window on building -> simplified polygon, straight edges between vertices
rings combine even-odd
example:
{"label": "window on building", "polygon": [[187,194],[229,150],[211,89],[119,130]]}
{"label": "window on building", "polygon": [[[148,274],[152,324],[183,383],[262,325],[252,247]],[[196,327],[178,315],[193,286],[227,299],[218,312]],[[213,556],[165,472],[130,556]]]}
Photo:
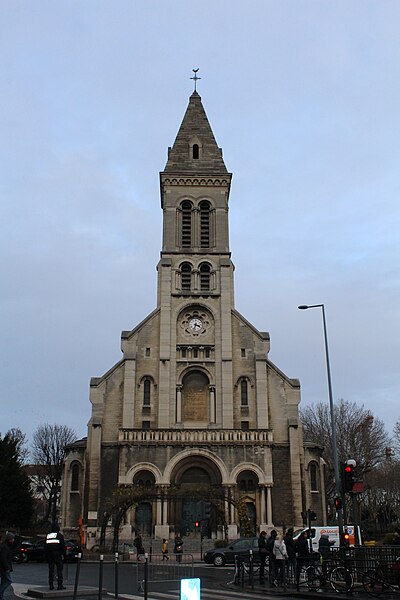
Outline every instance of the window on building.
{"label": "window on building", "polygon": [[186,348],[182,348],[181,350],[181,354],[182,358],[186,358],[187,353],[187,349]]}
{"label": "window on building", "polygon": [[315,492],[319,491],[318,480],[318,467],[316,463],[311,463],[309,467],[310,475],[310,485],[311,491]]}
{"label": "window on building", "polygon": [[241,357],[244,358],[246,357],[246,350],[243,348],[241,348]]}
{"label": "window on building", "polygon": [[145,430],[150,430],[150,421],[145,420],[147,421],[142,421],[142,429]]}
{"label": "window on building", "polygon": [[241,429],[244,430],[249,430],[249,421],[241,421]]}
{"label": "window on building", "polygon": [[211,208],[209,202],[200,202],[200,246],[203,248],[208,248],[210,245],[210,224]]}
{"label": "window on building", "polygon": [[199,146],[198,144],[194,144],[192,149],[193,153],[193,159],[199,159]]}
{"label": "window on building", "polygon": [[248,383],[246,379],[242,379],[240,384],[241,398],[241,406],[248,406]]}
{"label": "window on building", "polygon": [[254,479],[249,479],[247,483],[248,488],[247,486],[248,491],[254,491],[256,489],[256,485]]}
{"label": "window on building", "polygon": [[205,348],[205,358],[210,358],[210,348]]}
{"label": "window on building", "polygon": [[247,483],[245,479],[243,479],[239,481],[239,487],[240,491],[244,491],[243,492],[247,491]]}
{"label": "window on building", "polygon": [[211,266],[206,263],[204,263],[200,265],[200,287],[201,291],[209,291],[210,289],[210,271],[211,271],[210,267]]}
{"label": "window on building", "polygon": [[75,464],[72,465],[71,472],[71,491],[78,491],[79,489],[79,476],[80,470],[79,465],[75,463]]}
{"label": "window on building", "polygon": [[184,263],[181,267],[181,289],[183,290],[190,291],[191,289],[192,270],[192,266],[188,263]]}
{"label": "window on building", "polygon": [[146,406],[150,406],[151,392],[151,382],[149,379],[145,379],[143,385],[143,405]]}
{"label": "window on building", "polygon": [[198,349],[194,349],[193,352],[193,356],[194,358],[198,358]]}
{"label": "window on building", "polygon": [[182,247],[191,247],[192,243],[192,204],[188,201],[182,202],[182,229],[181,233]]}
{"label": "window on building", "polygon": [[150,348],[146,348],[146,357],[149,357],[151,353],[150,350]]}

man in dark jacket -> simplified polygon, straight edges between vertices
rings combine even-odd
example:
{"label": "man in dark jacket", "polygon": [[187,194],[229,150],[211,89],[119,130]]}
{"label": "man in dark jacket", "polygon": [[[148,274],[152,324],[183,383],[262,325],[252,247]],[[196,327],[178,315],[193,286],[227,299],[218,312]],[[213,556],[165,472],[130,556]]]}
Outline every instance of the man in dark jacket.
{"label": "man in dark jacket", "polygon": [[284,538],[284,542],[286,547],[287,555],[288,553],[287,568],[287,578],[289,581],[294,579],[296,571],[296,556],[295,543],[293,537],[294,532],[293,528],[289,528]]}
{"label": "man in dark jacket", "polygon": [[259,556],[260,560],[259,579],[260,584],[264,584],[264,575],[266,559],[268,555],[268,551],[266,545],[267,540],[266,535],[266,531],[261,531],[260,535],[258,539]]}
{"label": "man in dark jacket", "polygon": [[0,574],[1,578],[0,585],[0,600],[3,600],[5,590],[12,584],[11,573],[13,571],[12,564],[12,547],[15,537],[13,533],[7,532],[5,536],[5,540],[0,546]]}
{"label": "man in dark jacket", "polygon": [[269,559],[269,582],[272,586],[274,580],[276,579],[276,561],[275,556],[273,551],[275,543],[277,536],[277,531],[273,529],[270,534],[270,537],[267,539],[266,546]]}
{"label": "man in dark jacket", "polygon": [[45,550],[49,571],[49,589],[54,590],[54,576],[55,566],[57,569],[57,589],[62,590],[66,589],[63,585],[63,564],[66,554],[66,550],[64,538],[57,523],[53,527],[51,532],[47,535],[46,539]]}
{"label": "man in dark jacket", "polygon": [[296,585],[297,591],[299,588],[300,574],[303,567],[308,563],[309,557],[309,548],[308,541],[306,537],[306,533],[304,530],[300,535],[295,544],[296,556]]}

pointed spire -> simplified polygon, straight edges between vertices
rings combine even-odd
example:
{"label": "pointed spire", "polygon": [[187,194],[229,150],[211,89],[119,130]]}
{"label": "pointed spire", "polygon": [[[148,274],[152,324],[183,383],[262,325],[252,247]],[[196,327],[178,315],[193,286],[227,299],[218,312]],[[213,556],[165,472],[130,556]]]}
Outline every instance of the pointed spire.
{"label": "pointed spire", "polygon": [[195,90],[190,97],[188,106],[181,125],[172,148],[169,149],[167,162],[164,173],[187,174],[215,174],[228,173],[222,157],[222,151],[218,146],[215,139],[202,103],[200,95]]}

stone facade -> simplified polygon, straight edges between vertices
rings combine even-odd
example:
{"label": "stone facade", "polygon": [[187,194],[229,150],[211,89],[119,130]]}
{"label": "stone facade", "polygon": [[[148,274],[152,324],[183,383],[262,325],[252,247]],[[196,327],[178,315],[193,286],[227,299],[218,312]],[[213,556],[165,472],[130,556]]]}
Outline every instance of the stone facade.
{"label": "stone facade", "polygon": [[90,386],[91,416],[88,426],[88,438],[69,446],[64,471],[62,520],[64,529],[74,529],[82,515],[89,547],[98,541],[101,519],[116,488],[141,490],[140,499],[124,513],[120,537],[131,537],[133,528],[157,537],[170,537],[176,530],[190,536],[197,521],[207,537],[233,537],[265,528],[302,525],[301,512],[310,507],[317,512],[321,523],[325,521],[323,462],[320,448],[304,444],[299,419],[300,385],[298,380],[287,377],[268,358],[270,343],[269,334],[259,331],[234,308],[234,267],[230,257],[228,211],[231,180],[211,129],[199,95],[194,92],[160,178],[163,233],[161,257],[158,266],[157,308],[133,330],[122,332],[122,359],[101,377],[92,378]]}

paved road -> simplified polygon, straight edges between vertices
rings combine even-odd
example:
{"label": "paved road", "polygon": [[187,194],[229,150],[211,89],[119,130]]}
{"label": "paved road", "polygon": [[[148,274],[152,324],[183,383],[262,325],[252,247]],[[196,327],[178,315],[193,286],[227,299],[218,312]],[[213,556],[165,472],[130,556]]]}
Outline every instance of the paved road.
{"label": "paved road", "polygon": [[[240,588],[230,583],[233,578],[233,571],[232,567],[217,568],[199,563],[194,566],[194,577],[201,578],[201,600],[256,600],[261,597],[266,600],[274,598],[282,594],[283,590],[270,590],[268,586],[262,587],[256,584],[254,590],[247,588]],[[14,584],[14,593],[21,598],[26,598],[25,594],[29,587],[41,587],[47,590],[48,572],[46,564],[29,563],[14,566],[13,580]],[[143,600],[143,593],[138,585],[138,569],[136,563],[120,563],[119,567],[118,588],[118,597],[122,600]],[[149,600],[179,600],[179,576],[173,581],[159,581],[149,584]],[[79,584],[83,586],[92,586],[97,590],[99,585],[99,564],[86,564],[84,560],[81,564]],[[103,579],[103,586],[107,591],[110,598],[114,598],[115,571],[113,564],[104,564]],[[65,565],[64,570],[65,584],[72,594],[75,579],[76,565]],[[298,599],[299,595],[288,590],[284,597],[289,600]],[[318,598],[328,598],[328,594],[318,594]],[[19,600],[10,596],[4,600]],[[310,597],[308,593],[301,596]],[[316,598],[315,592],[312,597]]]}

